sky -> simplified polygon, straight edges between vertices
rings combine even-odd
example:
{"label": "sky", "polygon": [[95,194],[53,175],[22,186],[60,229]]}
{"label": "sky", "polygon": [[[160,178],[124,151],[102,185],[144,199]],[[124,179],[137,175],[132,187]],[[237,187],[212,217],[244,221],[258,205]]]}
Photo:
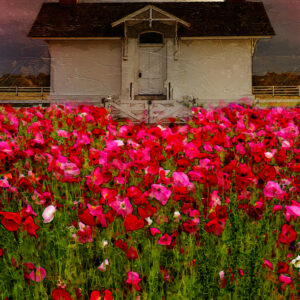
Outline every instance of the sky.
{"label": "sky", "polygon": [[[0,76],[6,73],[17,74],[28,74],[49,73],[49,53],[46,44],[40,40],[30,40],[27,35],[33,22],[36,17],[43,2],[58,2],[54,0],[0,0]],[[263,2],[276,34],[272,39],[263,39],[258,42],[253,59],[253,70],[254,74],[263,74],[267,72],[295,72],[300,74],[300,0],[261,0]],[[253,3],[257,0],[252,0]]]}

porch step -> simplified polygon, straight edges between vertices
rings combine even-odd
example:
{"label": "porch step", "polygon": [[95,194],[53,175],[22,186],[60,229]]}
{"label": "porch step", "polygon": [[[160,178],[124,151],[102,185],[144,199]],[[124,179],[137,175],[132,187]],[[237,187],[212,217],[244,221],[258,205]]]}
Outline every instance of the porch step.
{"label": "porch step", "polygon": [[167,98],[167,96],[162,94],[144,94],[140,95],[136,95],[134,96],[134,100],[166,100]]}

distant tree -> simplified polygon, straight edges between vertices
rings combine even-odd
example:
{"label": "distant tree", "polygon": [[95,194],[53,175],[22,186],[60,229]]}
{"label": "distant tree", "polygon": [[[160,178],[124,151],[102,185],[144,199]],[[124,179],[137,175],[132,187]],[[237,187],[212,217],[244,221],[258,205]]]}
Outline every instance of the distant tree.
{"label": "distant tree", "polygon": [[278,74],[274,72],[269,72],[264,75],[254,75],[253,78],[253,85],[256,86],[260,85],[263,86],[291,86],[300,85],[300,75],[291,72],[287,72],[279,74]]}
{"label": "distant tree", "polygon": [[28,76],[23,75],[9,74],[4,74],[0,79],[0,86],[19,86],[30,87],[49,86],[50,84],[50,75],[48,74],[41,73],[36,76],[34,75],[26,75]]}

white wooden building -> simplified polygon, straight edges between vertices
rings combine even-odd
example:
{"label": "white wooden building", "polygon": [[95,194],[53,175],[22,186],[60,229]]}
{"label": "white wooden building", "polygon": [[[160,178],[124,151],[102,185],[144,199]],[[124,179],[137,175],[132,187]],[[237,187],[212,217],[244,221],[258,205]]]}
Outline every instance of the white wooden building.
{"label": "white wooden building", "polygon": [[272,37],[274,32],[262,3],[241,0],[213,1],[163,1],[153,0],[149,2],[134,1],[60,0],[60,3],[44,3],[29,33],[29,37],[36,39],[44,39],[48,46],[51,59],[51,92],[50,99],[60,102],[73,100],[79,103],[94,102],[101,104],[102,98],[124,115],[140,120],[144,112],[150,113],[153,121],[169,117],[184,116],[187,111],[185,106],[190,100],[200,104],[208,104],[215,105],[221,100],[232,102],[245,97],[252,97],[252,58],[256,44],[259,39]]}

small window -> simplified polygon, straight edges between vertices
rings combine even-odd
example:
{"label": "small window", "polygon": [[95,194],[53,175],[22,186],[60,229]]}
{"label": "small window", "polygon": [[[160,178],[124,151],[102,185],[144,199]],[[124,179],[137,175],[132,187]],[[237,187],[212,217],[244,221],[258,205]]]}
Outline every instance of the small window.
{"label": "small window", "polygon": [[139,43],[142,44],[163,44],[163,38],[162,34],[154,32],[145,32],[147,33],[142,33],[139,38]]}

